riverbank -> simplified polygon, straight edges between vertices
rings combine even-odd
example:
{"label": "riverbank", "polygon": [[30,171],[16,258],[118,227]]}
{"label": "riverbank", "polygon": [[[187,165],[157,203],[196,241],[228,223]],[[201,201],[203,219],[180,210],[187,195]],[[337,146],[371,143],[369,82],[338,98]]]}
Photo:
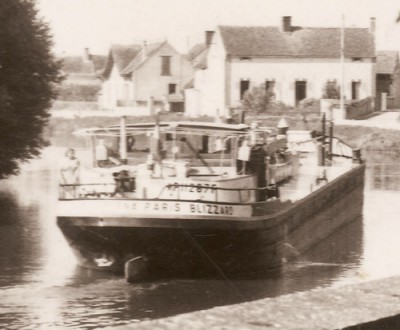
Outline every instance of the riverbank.
{"label": "riverbank", "polygon": [[171,330],[185,329],[189,330],[218,329],[224,330],[249,329],[322,330],[338,329],[361,330],[400,329],[400,276],[331,289],[321,289],[286,295],[275,298],[270,298],[244,303],[214,308],[157,320],[145,321],[139,323],[123,326],[107,328],[117,330],[137,330],[144,329]]}

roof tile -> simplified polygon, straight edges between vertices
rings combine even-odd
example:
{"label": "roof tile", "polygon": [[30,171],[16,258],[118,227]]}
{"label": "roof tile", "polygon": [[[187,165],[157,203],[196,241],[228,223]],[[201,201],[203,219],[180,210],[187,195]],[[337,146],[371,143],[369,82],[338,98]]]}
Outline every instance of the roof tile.
{"label": "roof tile", "polygon": [[143,47],[141,47],[140,51],[136,53],[136,54],[131,60],[127,66],[126,65],[122,71],[121,69],[121,74],[129,74],[131,73],[141,66],[148,58],[152,56],[152,54],[156,52],[164,43],[164,42],[160,43],[156,43],[148,44],[146,48],[147,53],[145,58],[144,59],[142,55],[143,53]]}
{"label": "roof tile", "polygon": [[376,73],[381,74],[393,74],[399,62],[399,52],[395,51],[378,51],[377,53],[376,66]]}
{"label": "roof tile", "polygon": [[112,45],[111,48],[111,53],[113,60],[117,67],[119,71],[122,71],[142,49],[142,45]]}
{"label": "roof tile", "polygon": [[[220,26],[221,35],[228,55],[235,56],[275,56],[298,57],[340,57],[340,52],[341,28],[309,28],[293,27],[292,32],[283,32],[277,27],[262,26],[252,27],[228,26]],[[374,35],[370,33],[368,28],[345,28],[345,57],[375,57],[375,46]]]}

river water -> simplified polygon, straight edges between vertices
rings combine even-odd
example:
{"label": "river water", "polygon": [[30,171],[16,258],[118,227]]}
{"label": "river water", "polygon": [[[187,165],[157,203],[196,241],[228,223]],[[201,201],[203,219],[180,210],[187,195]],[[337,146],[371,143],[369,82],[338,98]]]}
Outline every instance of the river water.
{"label": "river water", "polygon": [[285,265],[282,270],[269,274],[265,278],[236,280],[218,279],[180,279],[132,284],[127,284],[123,278],[111,274],[91,271],[77,266],[75,260],[55,223],[56,171],[39,166],[25,166],[20,175],[0,182],[0,328],[11,329],[90,329],[135,322],[224,305],[274,296],[321,287],[332,287],[400,274],[400,236],[400,205],[398,196],[400,188],[400,156],[376,153],[368,156],[363,216],[337,231],[294,262]]}

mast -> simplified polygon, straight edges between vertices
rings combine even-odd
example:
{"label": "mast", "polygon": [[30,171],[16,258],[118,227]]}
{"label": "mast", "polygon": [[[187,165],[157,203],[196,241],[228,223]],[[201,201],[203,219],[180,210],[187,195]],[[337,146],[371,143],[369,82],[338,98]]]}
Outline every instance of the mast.
{"label": "mast", "polygon": [[[344,59],[345,39],[345,32],[344,28],[345,22],[345,17],[343,13],[342,15],[341,36],[340,53],[341,73],[341,78],[340,99],[340,106],[341,114],[344,115],[345,111],[344,107],[344,103],[345,83],[345,74]],[[346,118],[341,118],[344,119]]]}

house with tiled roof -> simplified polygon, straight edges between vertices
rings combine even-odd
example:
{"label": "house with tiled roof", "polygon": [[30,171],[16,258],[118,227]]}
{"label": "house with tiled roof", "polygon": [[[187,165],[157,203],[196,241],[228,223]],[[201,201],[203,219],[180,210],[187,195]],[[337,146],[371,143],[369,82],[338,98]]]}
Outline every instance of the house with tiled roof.
{"label": "house with tiled roof", "polygon": [[178,52],[166,41],[158,43],[147,43],[131,45],[113,45],[110,49],[104,69],[101,75],[103,81],[101,95],[99,102],[102,108],[107,109],[126,108],[127,110],[132,109],[132,114],[145,114],[150,110],[148,105],[154,105],[153,110],[157,108],[165,110],[176,111],[183,111],[184,100],[183,95],[183,86],[191,80],[193,75],[193,69],[189,60],[183,55]]}
{"label": "house with tiled roof", "polygon": [[393,109],[400,108],[400,76],[399,51],[378,51],[376,59],[376,109],[379,110]]}
{"label": "house with tiled roof", "polygon": [[91,54],[88,48],[85,48],[82,56],[63,56],[59,57],[61,64],[61,71],[64,77],[65,83],[86,85],[91,84],[98,84],[100,81],[97,73],[103,68],[105,63],[106,57],[101,55],[95,55]]}
{"label": "house with tiled roof", "polygon": [[101,86],[101,80],[97,74],[101,71],[105,64],[106,56],[91,54],[88,48],[85,48],[82,56],[62,56],[58,57],[61,64],[61,73],[64,79],[63,80],[59,87],[58,97],[58,101],[73,102],[82,102],[84,101],[97,102],[98,96]]}
{"label": "house with tiled roof", "polygon": [[[341,28],[312,28],[293,26],[290,17],[283,17],[281,26],[219,26],[215,32],[207,54],[206,67],[199,76],[196,71],[195,77],[201,79],[201,83],[194,81],[193,88],[187,91],[187,100],[191,105],[191,115],[226,115],[229,109],[240,106],[244,93],[254,86],[262,86],[273,91],[276,99],[290,106],[294,106],[300,101],[307,98],[320,99],[327,84],[335,82],[340,86],[342,78],[341,58]],[[374,33],[375,21],[371,19],[371,26],[367,28],[344,28],[344,61],[345,79],[343,88],[346,99],[360,99],[375,95],[375,37]]]}

